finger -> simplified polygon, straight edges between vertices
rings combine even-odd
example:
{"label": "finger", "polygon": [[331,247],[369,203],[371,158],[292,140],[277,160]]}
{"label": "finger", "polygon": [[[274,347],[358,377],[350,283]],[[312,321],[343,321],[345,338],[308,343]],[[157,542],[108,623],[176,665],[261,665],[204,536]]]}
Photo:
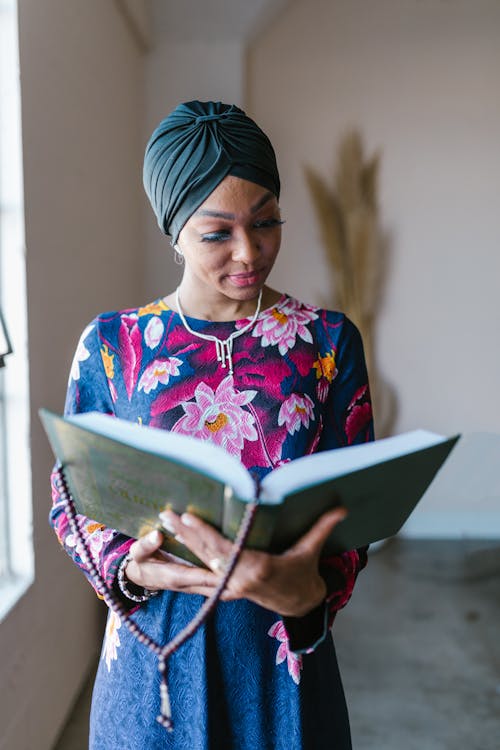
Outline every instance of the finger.
{"label": "finger", "polygon": [[166,515],[170,524],[174,528],[176,535],[176,539],[187,547],[201,560],[208,566],[211,567],[211,562],[218,559],[226,560],[230,555],[232,548],[232,543],[218,532],[217,530],[193,514],[185,513],[179,517],[169,511]]}
{"label": "finger", "polygon": [[180,591],[184,591],[195,588],[215,588],[218,584],[218,579],[216,575],[210,571],[204,568],[192,567],[187,568],[186,566],[175,564],[167,564],[161,566],[161,572],[167,585],[166,587]]}
{"label": "finger", "polygon": [[347,511],[344,507],[339,507],[325,513],[321,516],[306,534],[303,535],[294,546],[290,548],[289,552],[299,553],[303,554],[306,553],[319,555],[324,544],[333,530],[347,515]]}
{"label": "finger", "polygon": [[159,531],[154,530],[134,542],[131,546],[129,552],[133,559],[138,563],[144,562],[158,551],[163,541],[163,536]]}
{"label": "finger", "polygon": [[138,585],[148,588],[191,592],[196,588],[213,588],[218,585],[219,580],[217,576],[207,569],[195,566],[187,566],[181,563],[171,563],[154,556],[142,562],[132,559],[127,566],[126,571],[127,578]]}

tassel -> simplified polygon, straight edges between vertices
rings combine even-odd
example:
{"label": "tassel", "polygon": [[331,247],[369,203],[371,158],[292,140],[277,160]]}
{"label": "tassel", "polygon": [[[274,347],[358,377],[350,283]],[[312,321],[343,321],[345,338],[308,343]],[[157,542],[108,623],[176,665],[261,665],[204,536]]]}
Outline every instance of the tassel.
{"label": "tassel", "polygon": [[173,730],[173,725],[171,713],[171,706],[166,674],[167,666],[164,659],[160,657],[158,667],[162,677],[160,685],[160,713],[157,718],[158,723],[170,732]]}

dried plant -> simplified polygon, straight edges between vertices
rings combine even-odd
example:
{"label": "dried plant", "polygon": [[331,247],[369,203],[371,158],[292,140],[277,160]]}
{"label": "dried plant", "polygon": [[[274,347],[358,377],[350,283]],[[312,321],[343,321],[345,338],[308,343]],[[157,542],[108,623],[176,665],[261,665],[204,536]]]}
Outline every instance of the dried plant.
{"label": "dried plant", "polygon": [[373,370],[372,343],[372,327],[379,300],[382,268],[381,245],[378,223],[377,188],[380,157],[378,153],[365,161],[361,136],[354,130],[346,134],[339,147],[337,167],[332,187],[310,167],[304,169],[320,225],[321,237],[333,274],[337,305],[358,325],[364,339],[369,370]]}
{"label": "dried plant", "polygon": [[339,146],[337,163],[332,186],[312,168],[306,166],[305,174],[319,222],[321,239],[332,274],[337,306],[357,325],[363,338],[368,369],[371,381],[374,400],[379,402],[379,412],[385,413],[379,423],[383,432],[388,432],[395,412],[395,404],[388,385],[381,382],[377,372],[374,354],[374,324],[380,302],[382,282],[384,277],[387,248],[380,226],[377,196],[380,156],[378,152],[369,158],[365,157],[362,139],[358,130],[352,130],[345,135]]}

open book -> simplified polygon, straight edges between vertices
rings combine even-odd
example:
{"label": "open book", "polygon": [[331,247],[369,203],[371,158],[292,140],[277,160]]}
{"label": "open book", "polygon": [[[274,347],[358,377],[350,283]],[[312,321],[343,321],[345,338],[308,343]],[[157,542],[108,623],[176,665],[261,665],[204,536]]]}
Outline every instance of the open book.
{"label": "open book", "polygon": [[212,443],[151,427],[146,427],[99,413],[86,413],[63,418],[42,409],[40,415],[56,457],[61,463],[78,512],[135,538],[157,527],[165,534],[164,550],[191,561],[198,560],[162,528],[158,515],[166,506],[178,513],[188,510],[210,523],[231,539],[235,537],[247,502],[258,499],[260,505],[248,541],[248,546],[277,553],[284,551],[306,532],[323,512],[341,504],[348,509],[348,516],[333,532],[325,544],[324,555],[349,550],[394,535],[400,529],[459,438],[447,438],[425,431],[416,431],[370,443],[312,454],[284,464],[257,481],[236,458]]}

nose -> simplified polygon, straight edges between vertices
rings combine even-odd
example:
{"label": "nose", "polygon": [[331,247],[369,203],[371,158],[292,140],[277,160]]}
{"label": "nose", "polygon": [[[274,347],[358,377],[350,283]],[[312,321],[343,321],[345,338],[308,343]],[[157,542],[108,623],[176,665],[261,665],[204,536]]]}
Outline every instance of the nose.
{"label": "nose", "polygon": [[258,242],[251,232],[244,231],[235,238],[235,244],[233,252],[233,259],[244,263],[250,265],[260,256],[260,247]]}

